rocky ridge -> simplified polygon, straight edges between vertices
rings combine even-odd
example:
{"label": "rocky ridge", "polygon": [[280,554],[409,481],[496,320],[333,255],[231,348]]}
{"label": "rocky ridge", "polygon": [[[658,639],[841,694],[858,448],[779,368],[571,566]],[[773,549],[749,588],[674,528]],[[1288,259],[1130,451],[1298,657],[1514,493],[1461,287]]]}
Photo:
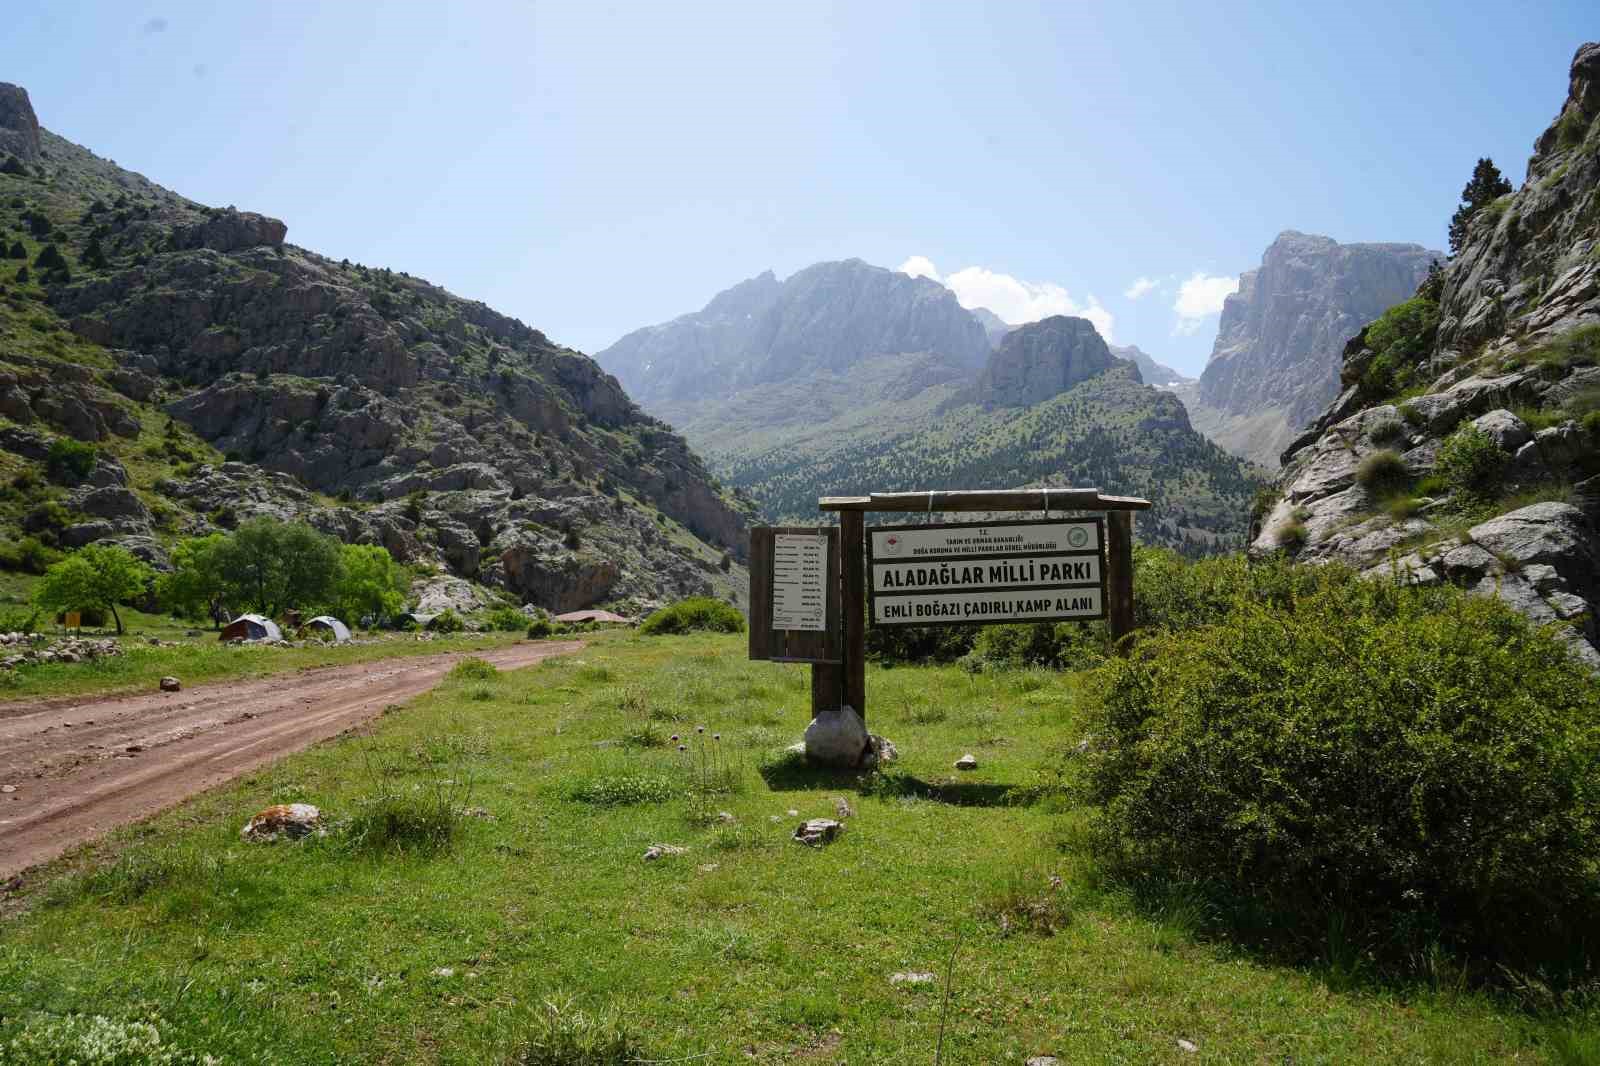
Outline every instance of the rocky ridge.
{"label": "rocky ridge", "polygon": [[[436,562],[460,577],[488,582],[523,600],[561,610],[626,599],[646,603],[692,593],[732,593],[742,581],[745,510],[718,486],[680,436],[642,411],[594,361],[514,319],[409,275],[326,258],[286,243],[285,223],[261,214],[195,204],[38,127],[25,91],[0,86],[0,148],[39,142],[24,174],[0,172],[0,236],[23,244],[29,265],[55,247],[67,269],[34,268],[25,282],[0,263],[0,468],[22,484],[0,508],[0,531],[9,508],[20,523],[14,530],[68,546],[115,539],[162,566],[170,538],[227,528],[257,513],[302,518],[348,541],[383,544],[404,562]],[[97,444],[98,460],[89,476],[64,478],[45,469],[52,444],[61,437]]]}
{"label": "rocky ridge", "polygon": [[1340,357],[1345,341],[1362,326],[1414,292],[1434,260],[1445,261],[1445,254],[1409,244],[1339,244],[1330,238],[1291,231],[1282,232],[1266,250],[1259,268],[1241,274],[1238,291],[1225,299],[1211,358],[1199,380],[1193,412],[1199,425],[1228,449],[1272,468],[1282,447],[1338,394]]}
{"label": "rocky ridge", "polygon": [[[1416,582],[1453,581],[1506,600],[1537,622],[1559,623],[1581,657],[1600,667],[1594,618],[1600,595],[1600,330],[1600,44],[1585,44],[1573,59],[1568,96],[1554,123],[1538,139],[1521,188],[1473,215],[1466,243],[1445,268],[1436,292],[1421,291],[1408,305],[1411,334],[1365,328],[1345,346],[1339,398],[1285,451],[1274,504],[1259,517],[1252,550],[1296,549],[1301,558],[1337,561]],[[1386,451],[1403,463],[1400,484],[1371,477],[1378,465],[1394,466]]]}

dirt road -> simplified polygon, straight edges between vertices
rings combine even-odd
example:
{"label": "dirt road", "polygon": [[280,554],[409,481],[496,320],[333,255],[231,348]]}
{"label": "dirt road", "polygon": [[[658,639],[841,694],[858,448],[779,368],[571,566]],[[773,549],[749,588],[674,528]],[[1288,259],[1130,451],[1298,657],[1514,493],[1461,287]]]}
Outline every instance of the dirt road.
{"label": "dirt road", "polygon": [[302,749],[380,714],[385,706],[403,701],[433,687],[459,659],[473,653],[506,670],[582,648],[581,642],[519,644],[495,650],[434,655],[312,669],[265,679],[205,685],[181,692],[0,705],[0,882],[117,826],[142,819],[203,790],[219,785],[288,753]]}

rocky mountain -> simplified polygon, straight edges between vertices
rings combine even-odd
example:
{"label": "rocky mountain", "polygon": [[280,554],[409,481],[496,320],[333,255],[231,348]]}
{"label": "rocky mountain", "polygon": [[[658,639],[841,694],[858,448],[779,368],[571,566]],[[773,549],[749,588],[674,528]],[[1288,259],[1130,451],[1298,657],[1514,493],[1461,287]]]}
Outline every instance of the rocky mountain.
{"label": "rocky mountain", "polygon": [[1139,369],[1143,381],[1148,384],[1176,390],[1182,390],[1195,384],[1196,379],[1189,378],[1172,368],[1160,363],[1136,346],[1113,346],[1109,347],[1110,353],[1118,358],[1133,362]]}
{"label": "rocky mountain", "polygon": [[1568,95],[1553,124],[1538,138],[1521,187],[1472,213],[1465,242],[1438,279],[1370,324],[1343,347],[1342,393],[1285,451],[1274,502],[1259,515],[1254,551],[1288,549],[1307,559],[1333,559],[1416,582],[1454,581],[1507,600],[1536,621],[1557,624],[1583,658],[1600,666],[1594,617],[1600,604],[1600,264],[1600,44],[1585,44],[1572,62]]}
{"label": "rocky mountain", "polygon": [[1114,492],[1148,496],[1155,506],[1137,527],[1141,540],[1199,553],[1242,546],[1245,532],[1244,508],[1259,484],[1249,467],[1192,430],[1182,403],[1170,392],[1142,384],[1136,365],[1114,357],[1086,319],[1054,317],[1011,330],[974,383],[958,388],[943,384],[902,400],[849,409],[826,421],[795,423],[776,435],[748,436],[713,460],[729,481],[750,491],[768,520],[815,521],[817,496],[916,489],[1040,485],[1096,486]]}
{"label": "rocky mountain", "polygon": [[1416,290],[1434,259],[1443,262],[1446,255],[1409,244],[1340,244],[1329,238],[1285,230],[1267,248],[1259,268],[1241,274],[1238,292],[1226,297],[1211,357],[1199,380],[1196,403],[1190,406],[1197,426],[1228,449],[1271,468],[1277,465],[1280,450],[1338,394],[1340,355],[1345,341],[1363,325]]}
{"label": "rocky mountain", "polygon": [[976,318],[982,326],[989,341],[991,348],[998,346],[1005,335],[1016,327],[1006,322],[993,312],[984,307],[970,309],[970,313]]}
{"label": "rocky mountain", "polygon": [[[256,513],[299,517],[348,541],[382,543],[402,561],[440,564],[457,576],[497,586],[520,600],[562,610],[599,602],[655,600],[695,592],[731,592],[741,576],[731,557],[744,553],[744,514],[670,427],[643,413],[593,359],[557,345],[529,326],[407,274],[327,258],[286,243],[285,223],[264,215],[196,204],[39,127],[25,91],[0,84],[0,248],[0,436],[0,535],[10,535],[12,560],[23,535],[66,547],[115,538],[160,565],[173,538],[226,528]],[[56,460],[61,437],[93,444],[92,468],[65,474]]]}
{"label": "rocky mountain", "polygon": [[718,294],[700,311],[630,333],[595,356],[646,409],[676,425],[686,425],[716,405],[750,389],[845,374],[877,356],[919,353],[952,374],[968,373],[981,365],[990,348],[984,328],[942,284],[852,260],[814,264],[780,282],[769,271]]}

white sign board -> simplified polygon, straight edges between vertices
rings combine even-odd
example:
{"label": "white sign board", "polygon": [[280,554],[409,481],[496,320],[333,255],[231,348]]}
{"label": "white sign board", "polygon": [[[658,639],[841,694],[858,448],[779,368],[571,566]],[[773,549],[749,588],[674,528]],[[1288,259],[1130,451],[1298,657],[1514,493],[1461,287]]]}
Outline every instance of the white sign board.
{"label": "white sign board", "polygon": [[772,608],[772,628],[777,630],[826,631],[826,581],[828,558],[827,536],[821,535],[780,533],[774,536],[774,553]]}
{"label": "white sign board", "polygon": [[1099,519],[1063,519],[1059,520],[878,527],[869,530],[870,617],[876,625],[934,625],[1094,619],[1106,617],[1105,576],[1102,563],[1103,521]]}

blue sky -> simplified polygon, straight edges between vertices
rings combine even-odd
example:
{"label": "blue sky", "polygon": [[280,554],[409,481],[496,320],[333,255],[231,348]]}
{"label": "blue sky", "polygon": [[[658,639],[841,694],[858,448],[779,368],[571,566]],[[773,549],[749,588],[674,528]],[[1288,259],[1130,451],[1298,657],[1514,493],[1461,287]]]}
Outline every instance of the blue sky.
{"label": "blue sky", "polygon": [[1219,297],[1281,229],[1444,247],[1447,220],[1476,157],[1488,153],[1519,183],[1533,139],[1557,113],[1572,52],[1600,32],[1591,4],[767,3],[103,3],[8,1],[0,77],[28,87],[43,125],[194,199],[283,217],[291,241],[330,255],[417,273],[593,353],[631,329],[699,308],[718,290],[769,267],[782,276],[817,260],[851,257],[938,272],[969,302],[982,299],[1010,318],[1086,309],[1120,342],[1197,373],[1212,346]]}

